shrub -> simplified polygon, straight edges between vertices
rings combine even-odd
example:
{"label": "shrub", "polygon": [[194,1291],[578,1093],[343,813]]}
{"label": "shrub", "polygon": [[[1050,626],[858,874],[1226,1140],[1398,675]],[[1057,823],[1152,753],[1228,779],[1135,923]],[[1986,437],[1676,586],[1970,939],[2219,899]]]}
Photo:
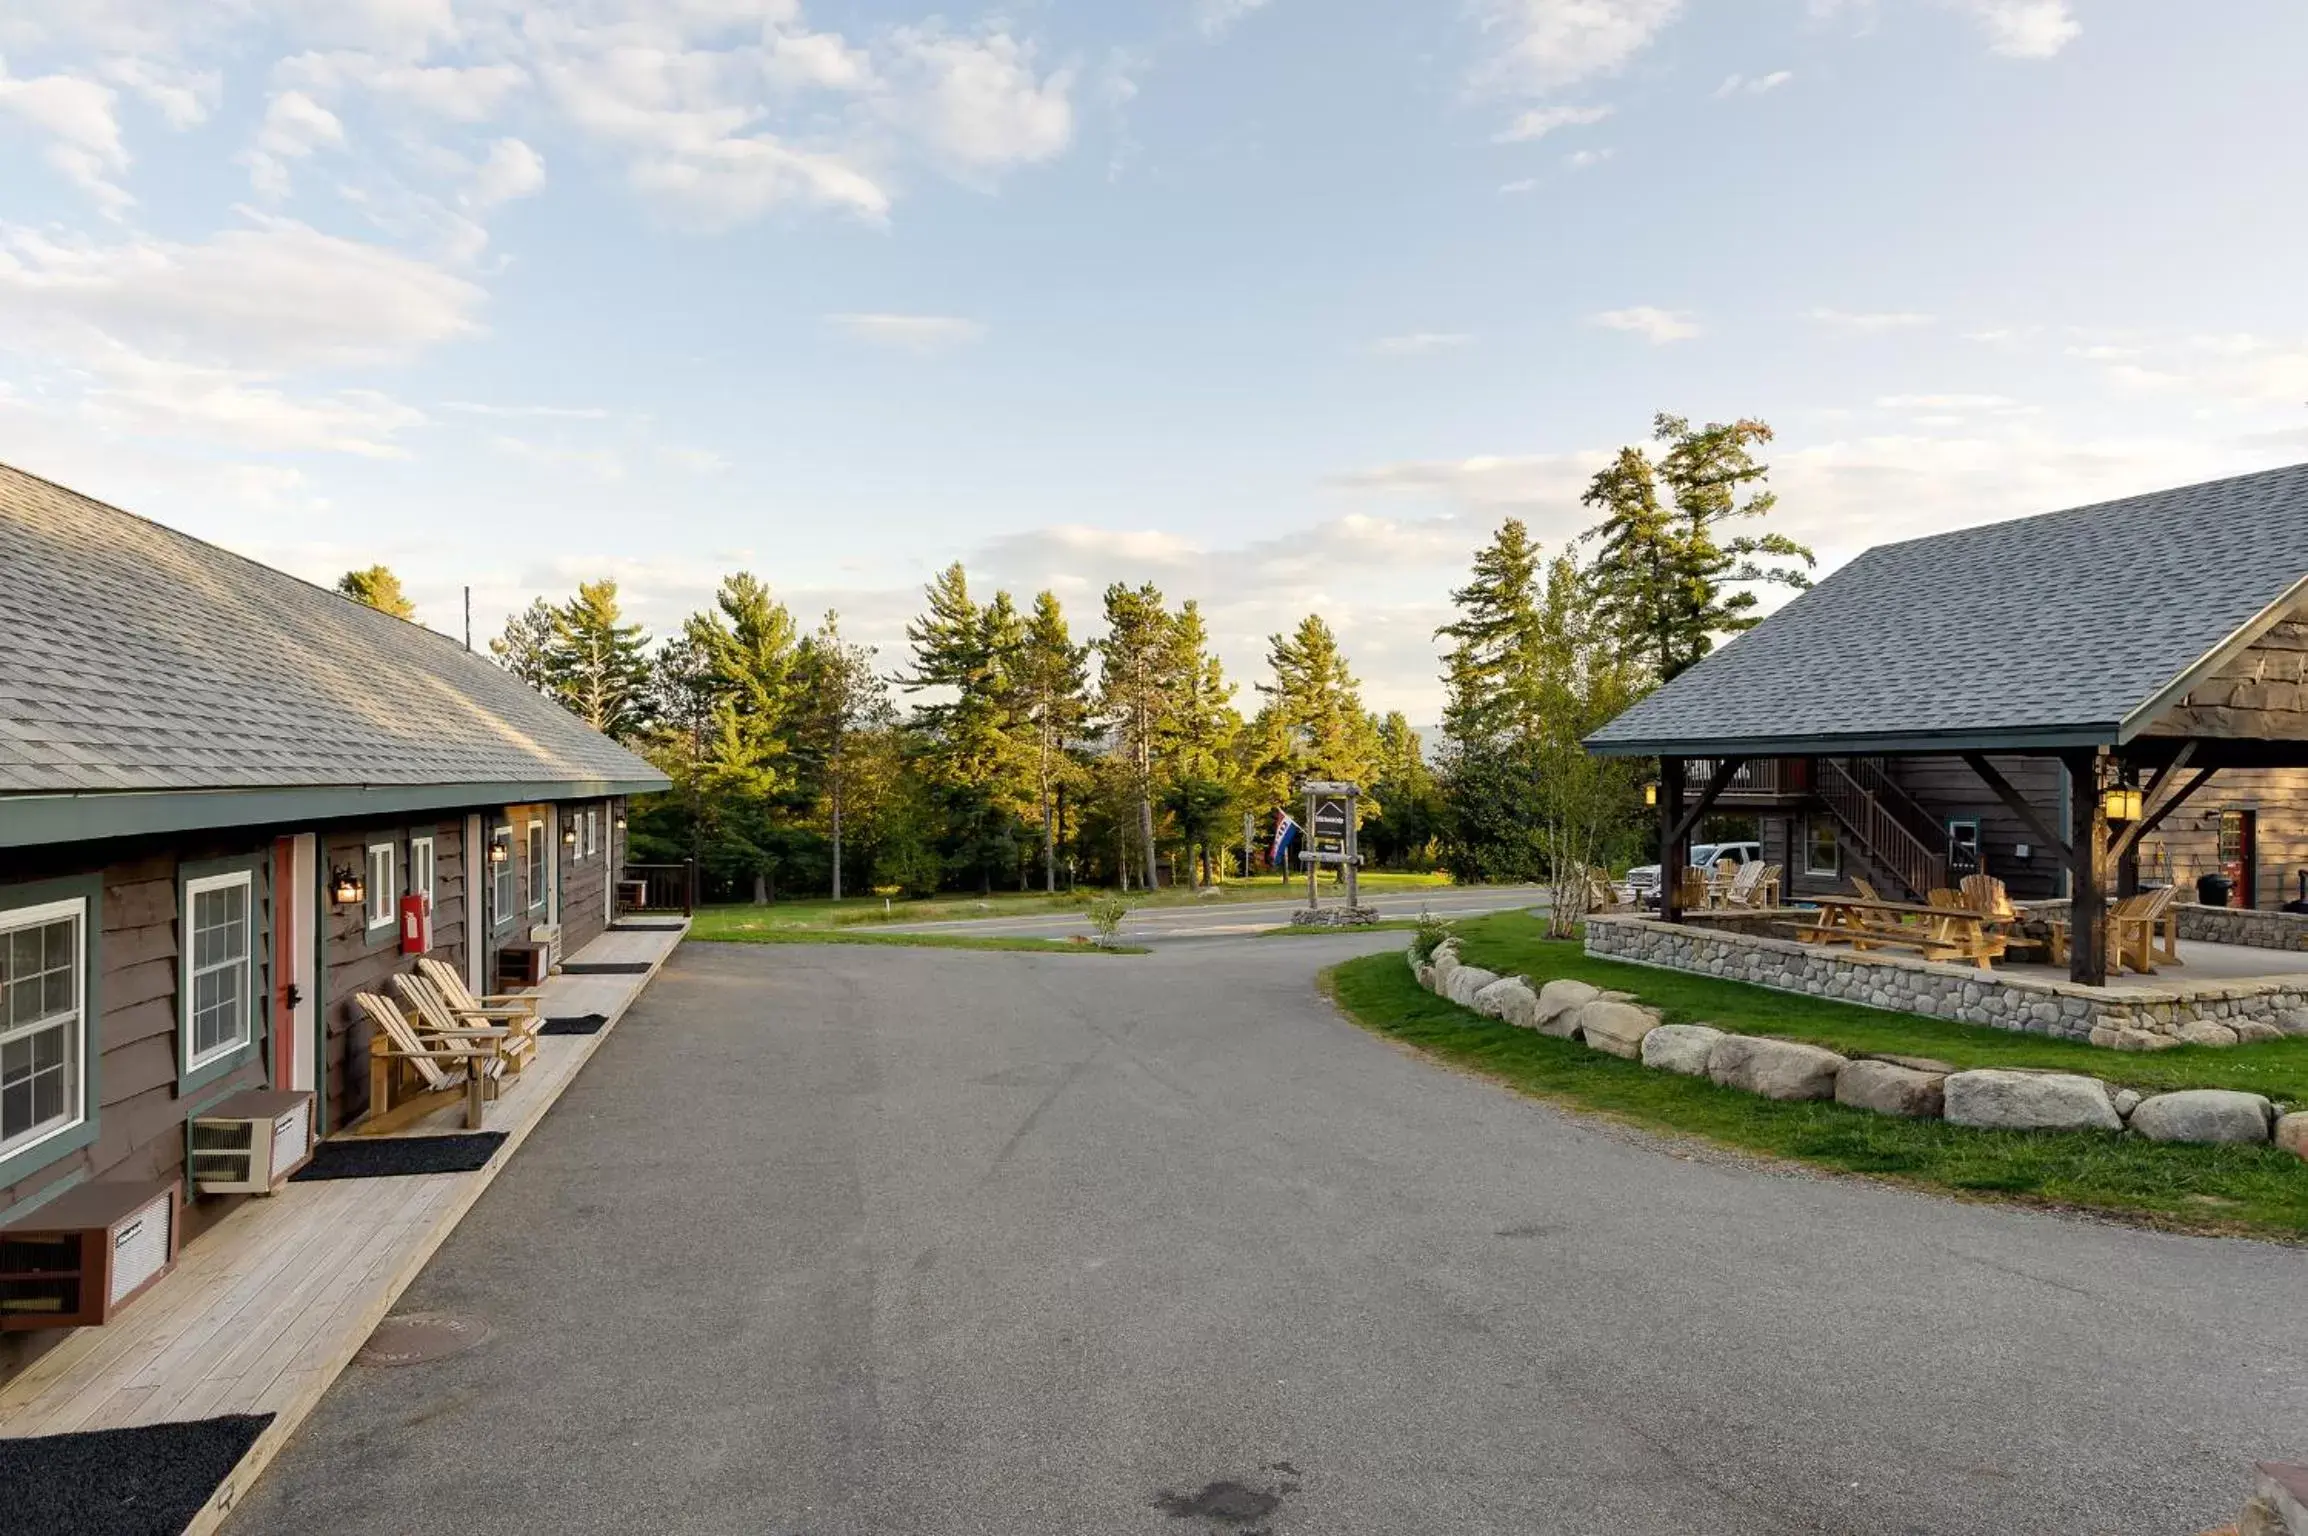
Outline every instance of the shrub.
{"label": "shrub", "polygon": [[1423,906],[1410,948],[1414,959],[1422,964],[1430,961],[1435,950],[1451,936],[1451,926],[1433,914]]}
{"label": "shrub", "polygon": [[1085,915],[1097,933],[1097,942],[1102,946],[1109,946],[1114,942],[1121,924],[1130,907],[1119,895],[1101,894],[1086,905]]}

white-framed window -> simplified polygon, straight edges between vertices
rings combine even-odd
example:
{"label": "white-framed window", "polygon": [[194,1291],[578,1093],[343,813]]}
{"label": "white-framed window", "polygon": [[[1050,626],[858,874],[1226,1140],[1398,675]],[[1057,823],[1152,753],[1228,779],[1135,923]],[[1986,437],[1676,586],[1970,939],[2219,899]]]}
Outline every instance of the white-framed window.
{"label": "white-framed window", "polygon": [[513,915],[516,905],[516,875],[512,851],[512,829],[510,825],[498,825],[492,831],[490,857],[491,885],[491,919],[501,924]]}
{"label": "white-framed window", "polygon": [[599,851],[599,808],[589,806],[584,812],[584,833],[585,851],[588,856],[597,855]]}
{"label": "white-framed window", "polygon": [[424,896],[429,909],[434,903],[436,891],[436,864],[435,839],[430,836],[412,837],[410,844],[410,862],[409,891]]}
{"label": "white-framed window", "polygon": [[1834,821],[1825,816],[1811,816],[1805,820],[1804,858],[1806,874],[1833,876],[1840,874],[1840,845]]}
{"label": "white-framed window", "polygon": [[526,824],[524,829],[528,883],[528,905],[532,910],[543,909],[547,903],[547,828],[544,821],[538,820]]}
{"label": "white-framed window", "polygon": [[396,921],[397,846],[392,843],[368,844],[366,852],[367,875],[366,882],[365,925],[368,931],[391,925]]}
{"label": "white-framed window", "polygon": [[186,881],[182,997],[185,1070],[190,1072],[250,1042],[255,998],[252,875],[246,870]]}
{"label": "white-framed window", "polygon": [[86,1114],[83,1088],[86,900],[75,898],[0,913],[0,1155],[13,1154],[81,1124]]}

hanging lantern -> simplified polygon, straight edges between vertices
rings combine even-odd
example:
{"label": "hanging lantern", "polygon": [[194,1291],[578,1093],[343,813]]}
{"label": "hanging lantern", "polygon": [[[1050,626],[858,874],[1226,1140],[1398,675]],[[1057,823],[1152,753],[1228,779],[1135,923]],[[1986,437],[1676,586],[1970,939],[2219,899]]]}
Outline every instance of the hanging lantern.
{"label": "hanging lantern", "polygon": [[1648,808],[1657,806],[1659,797],[1659,784],[1655,781],[1647,781],[1643,786],[1644,805]]}
{"label": "hanging lantern", "polygon": [[365,904],[366,896],[365,883],[362,877],[349,868],[338,866],[331,868],[331,891],[333,899],[339,905]]}
{"label": "hanging lantern", "polygon": [[573,848],[577,846],[578,840],[578,833],[576,823],[572,820],[564,823],[562,831],[561,840],[565,847]]}
{"label": "hanging lantern", "polygon": [[2106,819],[2112,822],[2131,822],[2139,820],[2143,813],[2143,793],[2137,786],[2117,785],[2104,790],[2103,807]]}
{"label": "hanging lantern", "polygon": [[493,865],[503,865],[510,861],[510,845],[501,839],[491,843],[488,853],[488,862]]}

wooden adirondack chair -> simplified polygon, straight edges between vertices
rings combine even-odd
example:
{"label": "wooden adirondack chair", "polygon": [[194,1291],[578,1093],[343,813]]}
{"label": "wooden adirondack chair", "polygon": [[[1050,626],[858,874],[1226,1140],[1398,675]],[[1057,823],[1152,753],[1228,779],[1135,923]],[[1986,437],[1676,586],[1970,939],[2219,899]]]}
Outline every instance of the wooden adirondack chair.
{"label": "wooden adirondack chair", "polygon": [[1740,865],[1722,895],[1722,904],[1746,908],[1758,905],[1756,898],[1766,872],[1766,866],[1758,861],[1750,861]]}
{"label": "wooden adirondack chair", "polygon": [[417,973],[427,980],[451,1013],[460,1019],[507,1028],[522,1051],[514,1069],[518,1071],[534,1055],[535,1043],[543,1024],[540,996],[533,992],[476,996],[467,989],[465,981],[455,968],[434,957],[421,957],[417,962]]}
{"label": "wooden adirondack chair", "polygon": [[1869,881],[1861,877],[1853,876],[1850,882],[1856,895],[1865,900],[1877,901],[1882,899],[1876,887]]}
{"label": "wooden adirondack chair", "polygon": [[1633,910],[1636,904],[1623,898],[1605,870],[1597,865],[1586,868],[1586,901],[1588,911],[1608,913]]}
{"label": "wooden adirondack chair", "polygon": [[2017,931],[2021,915],[2009,896],[2007,886],[1999,878],[1982,873],[1964,876],[1960,884],[1962,898],[1967,905],[2007,926],[2003,936],[2006,951],[2035,951],[2044,947],[2042,941],[2026,937]]}
{"label": "wooden adirondack chair", "polygon": [[1686,867],[1677,874],[1678,906],[1684,910],[1704,910],[1709,904],[1709,882],[1707,873],[1695,867]]}
{"label": "wooden adirondack chair", "polygon": [[[2112,968],[2119,973],[2126,968],[2145,974],[2153,974],[2159,954],[2157,931],[2168,923],[2167,912],[2177,894],[2173,887],[2158,887],[2118,900],[2103,919],[2106,952]],[[2051,934],[2051,960],[2063,964],[2069,956],[2070,924],[2055,919],[2048,924]],[[2177,965],[2176,925],[2165,932],[2161,955],[2165,963]]]}
{"label": "wooden adirondack chair", "polygon": [[403,973],[390,977],[391,985],[408,1008],[420,1033],[439,1039],[463,1039],[478,1034],[494,1037],[508,1076],[517,1075],[535,1055],[537,1048],[534,1019],[527,1030],[507,1024],[461,1015],[452,1008],[426,976]]}
{"label": "wooden adirondack chair", "polygon": [[[465,1128],[481,1129],[485,1103],[503,1074],[504,1059],[491,1040],[426,1040],[394,1003],[365,991],[355,995],[354,1003],[377,1030],[370,1044],[370,1100],[367,1114],[355,1129],[358,1134],[383,1134],[406,1125],[461,1097],[465,1103]],[[465,1032],[496,1037],[501,1031]]]}

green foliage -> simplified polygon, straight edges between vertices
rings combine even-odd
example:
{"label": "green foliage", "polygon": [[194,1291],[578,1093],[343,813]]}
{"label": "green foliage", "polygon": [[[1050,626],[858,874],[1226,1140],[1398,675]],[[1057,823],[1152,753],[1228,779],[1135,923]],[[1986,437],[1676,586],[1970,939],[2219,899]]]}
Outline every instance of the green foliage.
{"label": "green foliage", "polygon": [[1410,945],[1410,953],[1416,962],[1423,965],[1431,961],[1434,953],[1451,936],[1452,926],[1422,907],[1414,937]]}
{"label": "green foliage", "polygon": [[1389,868],[1431,867],[1447,809],[1434,773],[1425,760],[1422,739],[1399,710],[1387,714],[1376,726],[1377,749],[1369,798],[1381,809],[1360,827],[1360,846],[1367,860]]}
{"label": "green foliage", "polygon": [[541,597],[509,618],[501,635],[488,641],[493,659],[531,688],[552,696],[550,654],[555,638],[554,607]]}
{"label": "green foliage", "polygon": [[552,612],[552,635],[543,656],[547,688],[567,709],[596,730],[620,738],[636,737],[645,723],[650,687],[649,639],[640,625],[623,623],[614,580],[581,583],[576,596]]}
{"label": "green foliage", "polygon": [[1539,624],[1540,551],[1519,519],[1508,519],[1491,544],[1476,553],[1470,584],[1451,594],[1458,616],[1436,633],[1455,642],[1445,661],[1446,701],[1443,729],[1451,739],[1466,741],[1534,728],[1540,707],[1538,688],[1542,641]]}
{"label": "green foliage", "polygon": [[398,618],[416,620],[416,608],[406,596],[398,578],[386,565],[378,564],[367,568],[349,571],[340,577],[334,588],[337,592],[369,607]]}
{"label": "green foliage", "polygon": [[[1268,729],[1285,756],[1266,770],[1284,769],[1291,781],[1308,778],[1349,781],[1368,787],[1378,752],[1377,734],[1361,702],[1359,687],[1331,629],[1319,615],[1307,615],[1292,634],[1270,636],[1269,664],[1274,681],[1258,686],[1268,698]],[[1382,814],[1384,806],[1371,794],[1361,809],[1367,815]],[[1272,777],[1263,788],[1280,789],[1277,800],[1287,800],[1291,786],[1274,784]]]}
{"label": "green foliage", "polygon": [[1084,915],[1096,932],[1098,945],[1110,948],[1115,942],[1121,925],[1130,909],[1129,904],[1118,895],[1102,894],[1085,906]]}

